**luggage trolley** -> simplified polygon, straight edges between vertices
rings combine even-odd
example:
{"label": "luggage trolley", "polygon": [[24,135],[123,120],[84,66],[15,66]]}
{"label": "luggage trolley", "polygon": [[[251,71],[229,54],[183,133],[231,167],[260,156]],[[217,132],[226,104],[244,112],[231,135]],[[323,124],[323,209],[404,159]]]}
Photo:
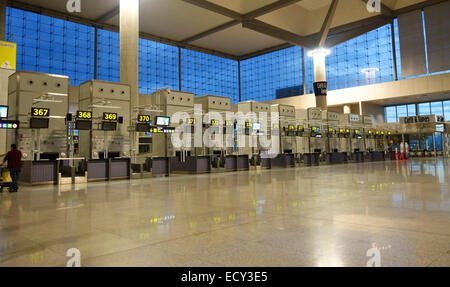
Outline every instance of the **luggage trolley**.
{"label": "luggage trolley", "polygon": [[7,166],[0,166],[0,187],[0,193],[4,191],[2,190],[6,187],[8,187],[9,191],[11,189],[12,179],[11,179],[9,170],[5,167]]}

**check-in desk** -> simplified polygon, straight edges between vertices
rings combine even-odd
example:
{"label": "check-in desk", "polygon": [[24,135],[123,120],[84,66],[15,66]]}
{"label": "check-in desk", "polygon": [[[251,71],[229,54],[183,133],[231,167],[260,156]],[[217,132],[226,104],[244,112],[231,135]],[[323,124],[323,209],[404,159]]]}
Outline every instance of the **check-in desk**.
{"label": "check-in desk", "polygon": [[104,181],[108,180],[109,176],[109,160],[105,159],[93,159],[87,161],[87,165],[88,181]]}
{"label": "check-in desk", "polygon": [[211,156],[191,156],[186,158],[184,162],[180,161],[178,157],[174,157],[170,159],[170,168],[171,172],[176,173],[185,173],[194,174],[203,173],[207,173],[211,172]]}
{"label": "check-in desk", "polygon": [[20,175],[19,182],[30,185],[49,184],[55,184],[57,180],[57,161],[49,160],[41,160],[37,161],[22,161],[22,170]]}
{"label": "check-in desk", "polygon": [[168,157],[154,157],[146,159],[145,170],[150,169],[151,169],[152,176],[169,176],[170,174],[170,158]]}
{"label": "check-in desk", "polygon": [[364,162],[364,152],[353,152],[351,155],[351,160],[354,162]]}
{"label": "check-in desk", "polygon": [[328,153],[325,155],[326,159],[326,162],[329,164],[339,164],[346,163],[348,162],[346,153],[338,152],[331,152],[333,153]]}
{"label": "check-in desk", "polygon": [[123,179],[128,179],[130,178],[131,166],[131,159],[129,158],[115,158],[109,160],[109,166],[110,164],[109,173],[109,178],[110,180]]}
{"label": "check-in desk", "polygon": [[249,170],[249,159],[248,155],[229,155],[225,156],[225,170],[228,171],[240,171]]}
{"label": "check-in desk", "polygon": [[320,155],[319,153],[305,153],[303,156],[304,161],[304,165],[307,166],[317,166],[319,165],[319,161]]}
{"label": "check-in desk", "polygon": [[385,161],[385,155],[383,151],[372,151],[374,152],[370,152],[369,155],[371,161]]}
{"label": "check-in desk", "polygon": [[271,159],[271,167],[295,167],[295,155],[293,154],[278,154],[276,157]]}

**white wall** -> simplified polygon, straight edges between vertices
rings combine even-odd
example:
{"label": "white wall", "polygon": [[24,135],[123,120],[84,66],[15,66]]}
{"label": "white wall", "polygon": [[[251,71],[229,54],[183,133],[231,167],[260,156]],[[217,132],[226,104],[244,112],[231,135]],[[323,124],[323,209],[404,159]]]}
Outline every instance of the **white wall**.
{"label": "white wall", "polygon": [[[379,106],[383,106],[383,100],[399,99],[408,102],[418,102],[413,97],[435,94],[441,94],[446,93],[450,94],[450,73],[443,74],[383,83],[344,89],[329,91],[327,99],[329,107],[337,107],[345,105],[352,105],[363,103],[376,101]],[[312,93],[307,95],[299,96],[269,101],[272,104],[286,104],[295,106],[298,109],[303,109],[315,106],[315,97]],[[367,106],[366,109],[370,110],[376,108],[372,106]],[[427,101],[425,97],[420,101]],[[365,113],[363,108],[360,112]],[[377,113],[379,114],[379,108]]]}

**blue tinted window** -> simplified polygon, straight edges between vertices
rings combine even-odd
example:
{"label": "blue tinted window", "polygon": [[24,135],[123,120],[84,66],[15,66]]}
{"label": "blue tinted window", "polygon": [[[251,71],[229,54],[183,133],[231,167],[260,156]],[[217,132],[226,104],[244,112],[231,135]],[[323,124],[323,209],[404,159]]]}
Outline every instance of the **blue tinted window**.
{"label": "blue tinted window", "polygon": [[391,29],[390,25],[386,25],[353,39],[332,48],[331,53],[326,59],[327,71],[327,80],[329,84],[329,90],[340,89],[370,84],[385,82],[394,80],[394,74]]}
{"label": "blue tinted window", "polygon": [[115,82],[120,82],[120,38],[119,33],[98,29],[98,59],[97,78],[100,80]]}
{"label": "blue tinted window", "polygon": [[416,110],[416,105],[414,104],[410,104],[408,105],[407,106],[407,110],[408,116],[415,116],[417,115]]}
{"label": "blue tinted window", "polygon": [[160,43],[144,39],[140,39],[139,52],[139,83],[140,93],[150,94],[160,88],[168,87],[173,90],[178,90],[179,88],[178,48]]}
{"label": "blue tinted window", "polygon": [[430,103],[420,103],[422,104],[418,104],[418,115],[429,115],[431,114]]}
{"label": "blue tinted window", "polygon": [[401,117],[405,117],[409,116],[407,114],[407,106],[405,105],[401,105],[396,107],[397,111],[397,120],[398,122]]}
{"label": "blue tinted window", "polygon": [[285,97],[301,95],[303,87],[302,74],[301,47],[293,47],[266,54],[242,61],[241,62],[241,75],[242,101],[252,100],[261,101],[266,101]]}
{"label": "blue tinted window", "polygon": [[430,103],[431,109],[431,114],[438,115],[444,115],[442,102],[440,101],[438,102],[432,102]]}
{"label": "blue tinted window", "polygon": [[238,62],[233,60],[194,51],[185,49],[181,49],[181,61],[182,81],[181,90],[194,93],[196,96],[205,95],[211,95],[227,97],[231,98],[233,103],[237,103],[239,99],[238,72]]}
{"label": "blue tinted window", "polygon": [[448,101],[444,101],[443,103],[444,109],[444,113],[445,119],[446,121],[450,121],[450,100]]}
{"label": "blue tinted window", "polygon": [[387,123],[397,122],[396,107],[394,106],[391,107],[386,107],[385,110],[385,119]]}
{"label": "blue tinted window", "polygon": [[93,78],[94,68],[94,29],[91,27],[38,14],[13,8],[7,7],[6,26],[6,40],[17,43],[17,70],[23,70],[57,74],[69,76],[71,85],[78,85],[83,82]]}

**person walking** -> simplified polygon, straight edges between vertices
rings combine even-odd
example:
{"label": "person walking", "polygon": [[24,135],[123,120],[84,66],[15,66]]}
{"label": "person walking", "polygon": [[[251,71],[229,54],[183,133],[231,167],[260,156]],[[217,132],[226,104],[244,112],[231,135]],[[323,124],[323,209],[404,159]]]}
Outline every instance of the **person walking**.
{"label": "person walking", "polygon": [[10,192],[17,192],[18,190],[18,186],[17,182],[19,178],[22,166],[22,155],[21,151],[17,149],[17,145],[12,143],[11,147],[11,151],[8,152],[5,157],[1,165],[4,165],[7,160],[8,163],[7,168],[9,169],[12,182]]}

